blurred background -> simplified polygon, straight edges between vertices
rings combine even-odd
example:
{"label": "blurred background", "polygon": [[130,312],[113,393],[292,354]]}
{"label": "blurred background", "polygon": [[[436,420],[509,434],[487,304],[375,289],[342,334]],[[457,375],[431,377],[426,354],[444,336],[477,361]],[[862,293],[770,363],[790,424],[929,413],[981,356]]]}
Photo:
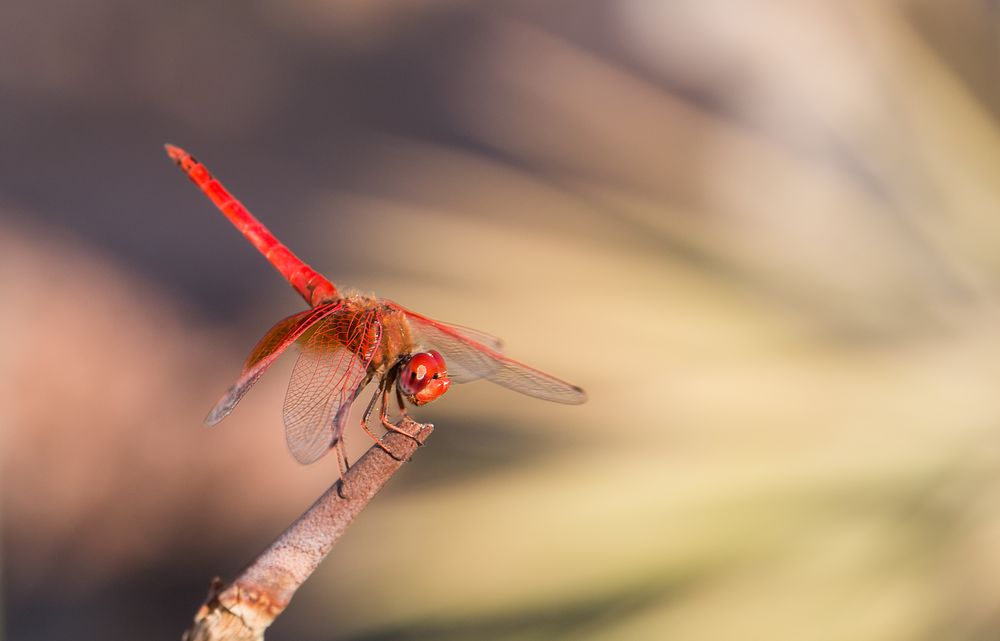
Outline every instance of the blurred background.
{"label": "blurred background", "polygon": [[[553,406],[482,382],[459,387],[416,415],[438,426],[428,444],[363,514],[269,632],[269,640],[664,639],[991,639],[1000,636],[1000,363],[1000,8],[990,0],[725,1],[329,0],[139,4],[122,0],[17,0],[0,4],[0,428],[2,432],[2,628],[9,639],[178,639],[216,574],[230,579],[336,478],[334,456],[308,468],[297,465],[285,449],[279,413],[293,358],[282,359],[226,422],[211,431],[200,424],[261,333],[303,303],[166,158],[161,144],[172,141],[197,155],[295,251],[342,286],[375,292],[433,317],[502,335],[512,356],[586,387],[591,401],[580,407]],[[370,444],[363,435],[350,435],[352,457]]]}

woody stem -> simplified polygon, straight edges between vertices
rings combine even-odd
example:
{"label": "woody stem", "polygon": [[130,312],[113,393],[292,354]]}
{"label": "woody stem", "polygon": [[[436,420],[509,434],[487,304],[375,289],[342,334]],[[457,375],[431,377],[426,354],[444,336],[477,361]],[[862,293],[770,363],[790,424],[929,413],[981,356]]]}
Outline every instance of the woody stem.
{"label": "woody stem", "polygon": [[[388,448],[401,455],[399,461],[380,447],[372,447],[349,469],[344,478],[333,485],[234,580],[226,586],[217,579],[211,586],[209,596],[197,613],[193,624],[182,637],[186,641],[262,641],[265,630],[285,608],[300,585],[312,574],[353,520],[433,430],[433,426],[409,422],[416,433],[413,438],[392,431],[383,436],[382,443]],[[347,483],[350,489],[346,498],[338,491],[341,483]]]}

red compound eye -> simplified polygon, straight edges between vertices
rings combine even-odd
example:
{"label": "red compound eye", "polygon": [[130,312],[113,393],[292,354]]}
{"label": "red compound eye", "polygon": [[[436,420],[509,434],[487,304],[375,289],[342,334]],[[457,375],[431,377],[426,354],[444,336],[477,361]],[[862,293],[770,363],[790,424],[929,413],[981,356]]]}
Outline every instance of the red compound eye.
{"label": "red compound eye", "polygon": [[434,400],[443,394],[449,388],[451,381],[447,377],[447,368],[443,357],[438,351],[433,351],[416,353],[402,366],[397,383],[399,389],[407,398],[411,402],[417,405],[421,405]]}

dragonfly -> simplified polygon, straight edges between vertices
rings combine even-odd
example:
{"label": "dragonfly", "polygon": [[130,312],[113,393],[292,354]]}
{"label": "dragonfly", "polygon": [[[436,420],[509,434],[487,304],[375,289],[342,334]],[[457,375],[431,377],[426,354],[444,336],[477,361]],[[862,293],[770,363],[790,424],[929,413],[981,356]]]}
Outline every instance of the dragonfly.
{"label": "dragonfly", "polygon": [[[529,396],[556,403],[579,404],[588,400],[584,389],[505,356],[500,339],[472,328],[431,319],[387,299],[352,291],[343,292],[289,250],[216,179],[207,167],[181,148],[167,144],[166,153],[227,218],[305,300],[309,308],[278,321],[258,342],[247,357],[239,376],[204,420],[210,426],[224,420],[278,357],[294,344],[299,351],[284,400],[283,417],[287,446],[298,463],[311,464],[336,448],[341,475],[349,468],[342,441],[353,403],[370,383],[376,382],[375,391],[360,420],[365,432],[394,457],[368,425],[375,407],[379,408],[379,423],[387,430],[415,437],[411,426],[423,427],[408,416],[407,405],[421,406],[434,401],[450,389],[451,384],[484,379]],[[389,419],[393,396],[400,415],[396,423]]]}

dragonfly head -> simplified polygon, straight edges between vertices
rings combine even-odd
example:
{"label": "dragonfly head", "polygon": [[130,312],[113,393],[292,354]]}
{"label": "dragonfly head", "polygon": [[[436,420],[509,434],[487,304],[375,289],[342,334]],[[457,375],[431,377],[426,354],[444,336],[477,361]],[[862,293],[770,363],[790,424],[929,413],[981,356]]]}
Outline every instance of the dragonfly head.
{"label": "dragonfly head", "polygon": [[446,392],[452,382],[447,375],[447,367],[443,357],[438,351],[432,351],[415,353],[407,360],[401,364],[397,380],[397,386],[406,399],[415,405],[421,405],[431,402]]}

